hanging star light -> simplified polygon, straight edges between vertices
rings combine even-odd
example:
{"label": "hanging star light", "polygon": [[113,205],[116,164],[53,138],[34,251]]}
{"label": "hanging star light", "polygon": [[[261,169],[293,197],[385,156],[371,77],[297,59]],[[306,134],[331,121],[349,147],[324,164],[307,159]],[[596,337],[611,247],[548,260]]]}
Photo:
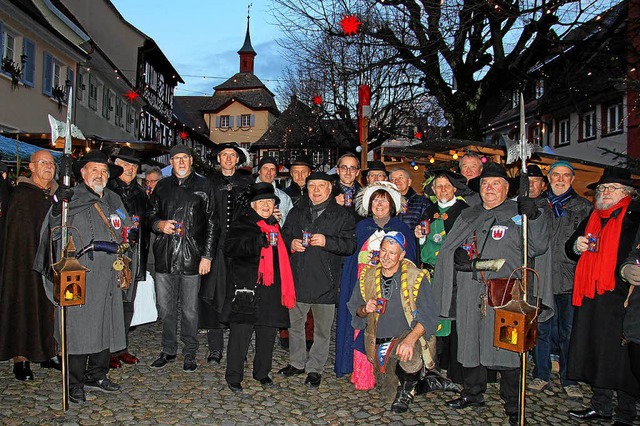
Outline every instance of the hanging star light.
{"label": "hanging star light", "polygon": [[356,35],[358,31],[362,24],[359,20],[356,15],[348,15],[344,16],[340,22],[341,27],[345,36]]}
{"label": "hanging star light", "polygon": [[186,140],[188,137],[188,133],[184,131],[183,130],[180,134],[181,139]]}
{"label": "hanging star light", "polygon": [[415,136],[416,139],[422,139],[423,133],[418,131],[419,132],[416,132],[414,136]]}
{"label": "hanging star light", "polygon": [[322,96],[318,95],[314,96],[313,96],[312,100],[314,105],[321,105],[322,103]]}
{"label": "hanging star light", "polygon": [[131,90],[129,91],[127,91],[124,95],[131,103],[137,99],[140,95],[135,91]]}

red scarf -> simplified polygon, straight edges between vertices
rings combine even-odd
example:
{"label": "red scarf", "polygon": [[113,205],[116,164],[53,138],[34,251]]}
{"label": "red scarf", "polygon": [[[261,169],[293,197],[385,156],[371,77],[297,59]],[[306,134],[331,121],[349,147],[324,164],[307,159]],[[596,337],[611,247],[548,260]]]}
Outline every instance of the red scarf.
{"label": "red scarf", "polygon": [[[623,220],[632,198],[628,196],[621,200],[615,205],[605,210],[594,210],[589,219],[586,227],[585,234],[592,234],[600,237],[599,252],[584,251],[578,262],[574,280],[573,305],[581,307],[584,296],[593,299],[596,291],[600,295],[615,288],[616,281],[615,277],[618,251]],[[609,218],[603,229],[601,219]],[[617,210],[621,211],[615,216],[611,215]]]}
{"label": "red scarf", "polygon": [[[277,243],[279,262],[279,269],[281,281],[281,301],[282,305],[289,309],[295,307],[296,298],[293,278],[287,251],[278,224],[270,225],[265,222],[265,220],[261,220],[256,223],[261,230],[268,235],[271,231],[277,233]],[[270,286],[274,283],[273,258],[273,246],[262,247],[258,269],[258,282],[266,286]]]}

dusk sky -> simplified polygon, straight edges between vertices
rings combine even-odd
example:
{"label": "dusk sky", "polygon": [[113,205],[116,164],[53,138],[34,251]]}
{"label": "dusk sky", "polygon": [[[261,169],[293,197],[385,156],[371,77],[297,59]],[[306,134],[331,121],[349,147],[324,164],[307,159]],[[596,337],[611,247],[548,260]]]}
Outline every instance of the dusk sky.
{"label": "dusk sky", "polygon": [[167,0],[111,0],[126,20],[150,37],[154,39],[187,84],[179,84],[175,95],[211,95],[214,87],[239,72],[239,58],[237,52],[243,45],[246,31],[247,5],[251,3],[251,38],[253,47],[257,54],[255,61],[255,73],[269,89],[275,92],[276,83],[270,80],[280,79],[284,64],[275,40],[282,36],[269,11],[271,0],[232,1],[212,0],[183,0],[179,2]]}

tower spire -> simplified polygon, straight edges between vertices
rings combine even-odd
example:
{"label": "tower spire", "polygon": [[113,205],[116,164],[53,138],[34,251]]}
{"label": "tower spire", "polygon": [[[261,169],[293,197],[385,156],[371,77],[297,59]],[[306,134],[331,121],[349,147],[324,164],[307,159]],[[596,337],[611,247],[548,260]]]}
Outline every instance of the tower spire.
{"label": "tower spire", "polygon": [[251,44],[250,31],[250,9],[253,4],[248,4],[247,23],[247,27],[245,39],[244,44],[238,52],[240,59],[240,73],[254,73],[254,58],[257,54],[253,48]]}

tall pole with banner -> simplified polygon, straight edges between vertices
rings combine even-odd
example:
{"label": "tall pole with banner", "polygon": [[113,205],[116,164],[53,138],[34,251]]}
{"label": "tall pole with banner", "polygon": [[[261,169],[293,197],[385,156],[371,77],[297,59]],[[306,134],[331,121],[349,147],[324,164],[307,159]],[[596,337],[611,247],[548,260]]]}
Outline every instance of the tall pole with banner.
{"label": "tall pole with banner", "polygon": [[371,114],[370,99],[370,86],[364,84],[359,86],[358,91],[358,127],[359,141],[361,149],[361,167],[362,169],[366,168],[367,160],[369,122]]}

